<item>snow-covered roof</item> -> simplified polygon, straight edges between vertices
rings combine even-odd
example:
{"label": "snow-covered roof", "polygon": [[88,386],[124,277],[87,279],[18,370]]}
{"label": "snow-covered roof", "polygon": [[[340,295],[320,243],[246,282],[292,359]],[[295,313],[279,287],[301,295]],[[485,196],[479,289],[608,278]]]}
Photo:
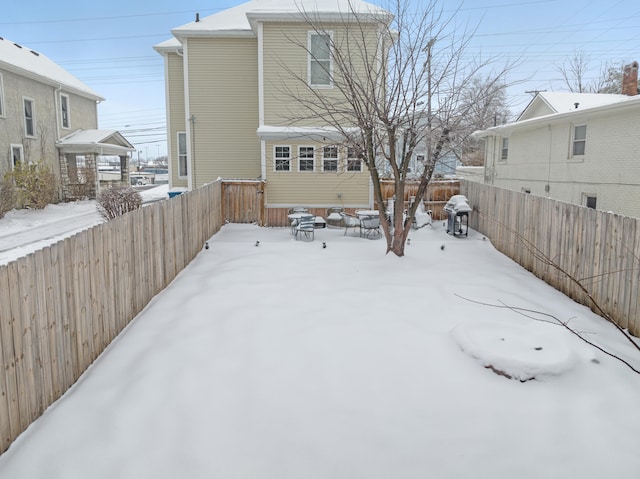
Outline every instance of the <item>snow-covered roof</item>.
{"label": "snow-covered roof", "polygon": [[544,114],[561,113],[579,109],[592,108],[616,103],[628,100],[630,96],[619,94],[585,93],[563,92],[539,92],[527,106],[521,114],[517,121],[530,119]]}
{"label": "snow-covered roof", "polygon": [[104,155],[122,155],[137,149],[121,134],[115,130],[88,129],[90,130],[79,130],[66,136],[58,141],[55,146],[65,153],[94,153]]}
{"label": "snow-covered roof", "polygon": [[575,95],[600,95],[605,98],[585,97],[572,97],[575,99],[583,98],[592,102],[588,102],[579,104],[578,108],[565,109],[558,112],[521,119],[515,122],[497,126],[481,131],[474,132],[474,136],[480,138],[484,137],[501,135],[517,129],[526,128],[543,124],[550,124],[554,122],[564,121],[576,115],[583,115],[586,111],[591,115],[596,115],[602,113],[607,113],[613,110],[633,108],[640,110],[640,95],[636,96],[617,95],[609,94],[572,94]]}
{"label": "snow-covered roof", "polygon": [[61,86],[67,90],[76,94],[99,101],[105,100],[96,92],[67,71],[39,52],[0,37],[0,69],[4,69],[38,81],[58,87]]}
{"label": "snow-covered roof", "polygon": [[326,139],[334,141],[344,138],[344,133],[355,133],[359,130],[355,128],[347,128],[341,131],[333,127],[306,127],[280,126],[262,125],[257,130],[258,136],[262,139],[268,140],[283,139],[315,139],[319,141]]}
{"label": "snow-covered roof", "polygon": [[219,35],[254,36],[253,26],[257,20],[301,20],[305,14],[312,14],[314,19],[325,20],[332,20],[346,19],[357,12],[359,18],[364,18],[368,15],[378,18],[391,18],[389,13],[384,9],[360,0],[253,0],[173,29],[172,33],[177,37],[186,36],[215,36]]}

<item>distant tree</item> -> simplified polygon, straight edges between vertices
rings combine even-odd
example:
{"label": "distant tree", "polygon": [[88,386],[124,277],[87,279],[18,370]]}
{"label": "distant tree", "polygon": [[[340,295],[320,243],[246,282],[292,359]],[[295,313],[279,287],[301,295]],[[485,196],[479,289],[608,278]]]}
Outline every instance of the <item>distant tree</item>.
{"label": "distant tree", "polygon": [[564,84],[570,92],[583,93],[595,93],[618,94],[622,94],[622,86],[624,66],[622,62],[616,63],[612,61],[608,61],[600,63],[599,67],[592,67],[588,55],[582,51],[575,51],[573,55],[560,65],[555,68],[562,76]]}
{"label": "distant tree", "polygon": [[[339,20],[344,28],[336,29],[336,20],[324,26],[314,11],[302,11],[310,28],[329,42],[332,63],[325,60],[326,49],[312,50],[305,40],[290,38],[291,42],[302,49],[315,60],[314,65],[322,69],[333,87],[331,92],[309,86],[306,72],[296,71],[282,61],[282,70],[299,81],[286,91],[298,111],[292,122],[323,124],[340,135],[343,144],[359,152],[368,169],[372,181],[375,205],[381,212],[381,223],[387,243],[387,251],[403,257],[405,243],[416,211],[425,194],[436,164],[453,148],[452,142],[468,136],[467,114],[476,106],[464,94],[477,86],[476,98],[486,99],[504,84],[504,78],[510,66],[506,65],[492,71],[490,67],[497,64],[496,58],[485,59],[466,52],[474,32],[455,25],[456,12],[448,16],[444,14],[444,3],[437,0],[428,0],[418,3],[405,0],[389,0],[386,14],[371,10],[364,12],[352,5],[350,14]],[[381,180],[388,171],[393,180],[395,189],[394,212],[404,211],[404,193],[416,147],[426,143],[424,167],[419,177],[419,186],[413,206],[407,211],[407,220],[397,213],[392,225],[386,219],[386,206],[382,196]],[[480,83],[473,80],[480,76],[484,78]],[[333,30],[340,30],[340,34],[333,35]]]}

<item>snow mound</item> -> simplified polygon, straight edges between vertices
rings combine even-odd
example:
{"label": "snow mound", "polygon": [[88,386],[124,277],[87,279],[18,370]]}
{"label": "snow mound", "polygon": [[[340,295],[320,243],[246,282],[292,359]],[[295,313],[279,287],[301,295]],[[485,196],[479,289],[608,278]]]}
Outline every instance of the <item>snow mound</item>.
{"label": "snow mound", "polygon": [[545,375],[559,375],[572,367],[576,358],[562,337],[562,330],[556,326],[539,322],[535,322],[526,325],[501,323],[494,320],[460,324],[451,331],[452,338],[464,352],[478,360],[487,368],[502,376],[524,382]]}

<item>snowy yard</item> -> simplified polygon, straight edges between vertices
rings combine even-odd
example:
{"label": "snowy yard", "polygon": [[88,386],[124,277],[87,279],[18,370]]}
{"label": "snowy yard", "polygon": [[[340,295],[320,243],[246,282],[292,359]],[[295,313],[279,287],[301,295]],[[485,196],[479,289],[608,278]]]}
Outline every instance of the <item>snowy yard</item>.
{"label": "snowy yard", "polygon": [[[404,259],[384,254],[384,240],[364,240],[333,229],[317,230],[314,242],[294,241],[286,228],[260,228],[250,225],[226,225],[176,280],[151,302],[63,398],[51,407],[0,458],[0,477],[16,479],[52,478],[79,479],[241,478],[245,479],[566,478],[628,478],[640,475],[637,439],[640,432],[640,377],[621,364],[579,341],[560,327],[523,317],[509,310],[482,306],[464,299],[521,307],[551,313],[589,335],[590,339],[640,366],[640,357],[599,317],[552,289],[496,251],[488,240],[471,230],[468,238],[452,238],[439,222],[411,233]],[[494,365],[527,382],[500,376],[483,366]]]}

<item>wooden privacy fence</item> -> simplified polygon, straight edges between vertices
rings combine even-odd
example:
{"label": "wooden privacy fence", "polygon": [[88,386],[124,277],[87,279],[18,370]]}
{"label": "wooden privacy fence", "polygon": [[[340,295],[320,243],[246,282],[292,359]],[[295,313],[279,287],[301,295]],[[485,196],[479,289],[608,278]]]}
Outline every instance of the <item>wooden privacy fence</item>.
{"label": "wooden privacy fence", "polygon": [[205,241],[221,228],[223,221],[221,206],[221,182],[217,181],[169,200],[155,203],[87,230],[6,265],[0,265],[0,452],[4,451],[17,436],[51,404],[65,392],[118,334],[149,302],[157,294],[164,289],[201,249]]}
{"label": "wooden privacy fence", "polygon": [[[458,180],[434,180],[429,183],[423,202],[427,210],[432,210],[434,220],[439,220],[447,217],[443,209],[450,197],[459,193],[460,183]],[[419,185],[419,181],[409,181],[405,184],[404,197],[405,207],[408,208],[411,197],[415,197]],[[395,193],[395,186],[393,180],[381,180],[382,198],[386,200],[393,197]]]}
{"label": "wooden privacy fence", "polygon": [[261,226],[265,224],[264,191],[264,181],[258,180],[224,180],[222,184],[222,197],[223,209],[225,220],[231,223],[256,223]]}
{"label": "wooden privacy fence", "polygon": [[[489,238],[497,249],[552,286],[578,302],[592,308],[592,303],[584,292],[569,277],[577,278],[586,287],[589,293],[605,312],[623,328],[627,328],[635,337],[640,335],[640,219],[628,217],[472,182],[462,181],[461,193],[467,196],[473,209],[469,219],[469,225]],[[560,273],[550,262],[557,264],[566,274]]]}

